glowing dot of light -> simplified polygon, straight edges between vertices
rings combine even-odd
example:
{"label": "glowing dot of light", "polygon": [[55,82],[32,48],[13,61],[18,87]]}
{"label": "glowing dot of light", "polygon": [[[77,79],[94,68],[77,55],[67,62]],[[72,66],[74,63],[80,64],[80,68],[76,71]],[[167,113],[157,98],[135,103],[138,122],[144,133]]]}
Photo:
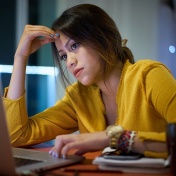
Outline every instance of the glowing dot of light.
{"label": "glowing dot of light", "polygon": [[176,49],[175,46],[171,45],[170,47],[169,45],[169,50],[171,53],[175,53]]}

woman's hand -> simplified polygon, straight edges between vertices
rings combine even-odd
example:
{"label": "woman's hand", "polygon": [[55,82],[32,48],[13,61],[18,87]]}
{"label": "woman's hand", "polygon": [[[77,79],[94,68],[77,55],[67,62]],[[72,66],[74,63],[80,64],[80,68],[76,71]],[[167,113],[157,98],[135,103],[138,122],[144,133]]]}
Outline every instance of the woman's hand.
{"label": "woman's hand", "polygon": [[104,130],[103,132],[87,133],[79,134],[61,135],[57,136],[55,141],[55,145],[48,153],[56,157],[61,157],[65,158],[67,153],[71,150],[76,150],[75,154],[78,155],[82,155],[87,152],[91,152],[101,150],[108,146],[109,142],[109,139]]}
{"label": "woman's hand", "polygon": [[32,25],[26,25],[24,31],[22,35],[16,52],[15,57],[19,57],[28,58],[28,56],[37,50],[42,46],[45,44],[49,43],[54,42],[57,37],[57,35],[55,35],[55,32],[49,28],[44,26]]}

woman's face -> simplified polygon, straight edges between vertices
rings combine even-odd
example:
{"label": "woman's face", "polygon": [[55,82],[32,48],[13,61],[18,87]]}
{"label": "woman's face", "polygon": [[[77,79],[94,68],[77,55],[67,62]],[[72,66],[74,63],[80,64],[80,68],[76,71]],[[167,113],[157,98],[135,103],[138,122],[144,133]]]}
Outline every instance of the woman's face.
{"label": "woman's face", "polygon": [[100,56],[97,55],[93,50],[82,45],[81,45],[75,41],[64,34],[62,33],[60,33],[60,38],[56,39],[55,42],[57,49],[59,53],[60,59],[63,61],[61,62],[66,62],[67,69],[71,72],[76,79],[84,85],[90,85],[94,83],[97,83],[97,81],[101,81],[96,79],[99,78],[102,69],[101,68],[101,62]]}

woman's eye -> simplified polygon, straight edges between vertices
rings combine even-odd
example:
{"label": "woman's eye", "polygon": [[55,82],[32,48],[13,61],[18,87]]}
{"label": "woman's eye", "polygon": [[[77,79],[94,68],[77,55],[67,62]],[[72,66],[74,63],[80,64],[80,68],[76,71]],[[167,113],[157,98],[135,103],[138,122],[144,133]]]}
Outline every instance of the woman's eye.
{"label": "woman's eye", "polygon": [[67,57],[67,55],[61,55],[60,58],[62,61],[66,61]]}
{"label": "woman's eye", "polygon": [[73,43],[75,44],[71,45],[71,49],[74,50],[80,45],[77,43]]}

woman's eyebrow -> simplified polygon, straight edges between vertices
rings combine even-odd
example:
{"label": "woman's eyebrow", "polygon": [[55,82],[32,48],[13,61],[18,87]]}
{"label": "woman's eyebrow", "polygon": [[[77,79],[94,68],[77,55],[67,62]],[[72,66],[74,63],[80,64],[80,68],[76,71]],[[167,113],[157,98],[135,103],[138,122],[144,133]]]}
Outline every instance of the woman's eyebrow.
{"label": "woman's eyebrow", "polygon": [[69,38],[65,45],[65,46],[67,49],[69,42],[73,39]]}
{"label": "woman's eyebrow", "polygon": [[[65,48],[68,48],[68,46],[69,42],[73,39],[69,38],[65,45]],[[64,50],[62,49],[61,48],[58,52],[58,53]]]}

